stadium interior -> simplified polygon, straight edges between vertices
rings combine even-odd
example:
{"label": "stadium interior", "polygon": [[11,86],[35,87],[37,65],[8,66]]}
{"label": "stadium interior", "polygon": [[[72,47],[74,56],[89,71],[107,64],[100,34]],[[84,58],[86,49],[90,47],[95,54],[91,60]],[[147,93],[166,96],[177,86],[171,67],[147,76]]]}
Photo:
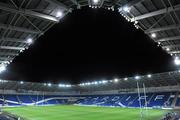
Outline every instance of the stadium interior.
{"label": "stadium interior", "polygon": [[[179,65],[180,61],[179,57],[180,53],[180,29],[179,31],[180,23],[180,0],[1,0],[0,3],[0,66],[0,72],[4,71],[6,66],[12,62],[14,58],[26,49],[28,49],[32,42],[36,40],[69,13],[76,9],[80,9],[85,6],[94,9],[103,8],[112,11],[117,11],[128,21],[133,23],[135,28],[140,29],[152,39],[159,46],[174,58],[175,64]],[[158,119],[169,120],[179,120],[180,118],[179,112],[180,106],[180,71],[175,71],[153,74],[134,76],[136,77],[116,78],[112,80],[106,80],[87,82],[76,84],[64,84],[42,83],[28,82],[20,81],[0,80],[0,104],[3,109],[0,116],[0,120],[23,120],[19,114],[14,116],[12,114],[6,113],[6,108],[17,107],[62,105],[93,106],[127,108],[138,108],[138,110],[155,109],[175,110],[176,112],[171,112],[163,115]],[[131,118],[131,120],[137,120],[137,118],[135,119]],[[119,120],[119,118],[113,120]],[[83,120],[88,120],[84,118]]]}

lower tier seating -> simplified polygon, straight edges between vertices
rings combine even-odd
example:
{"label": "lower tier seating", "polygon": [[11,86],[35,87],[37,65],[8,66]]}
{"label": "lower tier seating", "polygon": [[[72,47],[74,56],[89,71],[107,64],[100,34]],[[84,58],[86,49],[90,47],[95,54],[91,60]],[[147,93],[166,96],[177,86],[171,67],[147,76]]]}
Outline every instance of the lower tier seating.
{"label": "lower tier seating", "polygon": [[[145,94],[143,93],[139,94],[135,93],[122,94],[106,95],[89,95],[77,96],[73,96],[74,97],[76,97],[76,101],[72,103],[75,103],[81,105],[88,105],[107,106],[126,107],[141,107],[139,106],[146,107],[144,106],[151,107],[171,107],[174,102],[176,106],[180,106],[180,96],[176,93],[178,92],[160,92],[158,93],[149,93]],[[66,104],[71,103],[73,102],[68,102],[69,99],[72,98],[72,96],[68,96],[64,97],[63,96],[47,95],[0,95],[0,105],[4,106],[7,105],[5,106],[30,105],[45,105],[62,104]]]}

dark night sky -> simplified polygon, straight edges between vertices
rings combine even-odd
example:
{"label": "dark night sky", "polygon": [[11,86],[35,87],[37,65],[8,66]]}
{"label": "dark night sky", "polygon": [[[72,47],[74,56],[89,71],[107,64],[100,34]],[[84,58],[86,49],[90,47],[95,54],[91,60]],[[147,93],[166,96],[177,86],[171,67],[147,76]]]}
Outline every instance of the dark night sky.
{"label": "dark night sky", "polygon": [[162,72],[168,71],[176,69],[172,59],[169,55],[165,53],[162,49],[140,30],[136,30],[132,23],[128,23],[118,12],[114,12],[101,9],[95,9],[85,8],[81,10],[76,10],[63,18],[59,24],[57,24],[37,40],[29,49],[24,52],[19,56],[8,66],[7,71],[2,74],[1,78],[13,80],[35,81],[40,82],[57,82],[78,83],[81,81],[95,80],[110,79],[116,77],[120,77],[133,76],[137,74],[142,74]]}

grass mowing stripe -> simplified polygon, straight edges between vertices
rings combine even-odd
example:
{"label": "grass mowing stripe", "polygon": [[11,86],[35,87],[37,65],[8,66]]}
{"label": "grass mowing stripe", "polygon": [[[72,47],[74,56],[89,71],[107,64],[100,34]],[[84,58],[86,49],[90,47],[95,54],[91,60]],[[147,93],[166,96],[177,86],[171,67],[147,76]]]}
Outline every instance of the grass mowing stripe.
{"label": "grass mowing stripe", "polygon": [[[28,119],[29,120],[60,120],[58,119],[65,120],[101,120],[99,119],[108,120],[139,120],[139,109],[120,108],[100,107],[94,107],[74,106],[69,106],[63,105],[61,106],[39,106],[23,107],[7,108],[3,109],[6,111],[16,115],[21,116]],[[148,110],[148,118],[147,116],[145,120],[157,120],[167,111],[161,110]]]}

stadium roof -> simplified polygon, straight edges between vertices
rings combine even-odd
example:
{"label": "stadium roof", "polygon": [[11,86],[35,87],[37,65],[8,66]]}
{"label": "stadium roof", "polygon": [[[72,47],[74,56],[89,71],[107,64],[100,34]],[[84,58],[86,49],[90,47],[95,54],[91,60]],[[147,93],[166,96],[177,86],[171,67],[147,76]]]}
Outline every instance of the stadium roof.
{"label": "stadium roof", "polygon": [[180,55],[180,11],[180,0],[96,0],[98,1],[90,0],[28,0],[30,1],[22,0],[1,0],[0,5],[0,64],[7,64],[11,62],[19,53],[28,48],[31,43],[46,32],[50,28],[55,24],[59,22],[62,17],[63,17],[74,9],[79,9],[84,6],[88,6],[94,8],[98,8],[100,7],[105,8],[108,10],[118,10],[128,21],[133,22],[136,28],[140,28],[156,42],[165,50],[172,55]]}

